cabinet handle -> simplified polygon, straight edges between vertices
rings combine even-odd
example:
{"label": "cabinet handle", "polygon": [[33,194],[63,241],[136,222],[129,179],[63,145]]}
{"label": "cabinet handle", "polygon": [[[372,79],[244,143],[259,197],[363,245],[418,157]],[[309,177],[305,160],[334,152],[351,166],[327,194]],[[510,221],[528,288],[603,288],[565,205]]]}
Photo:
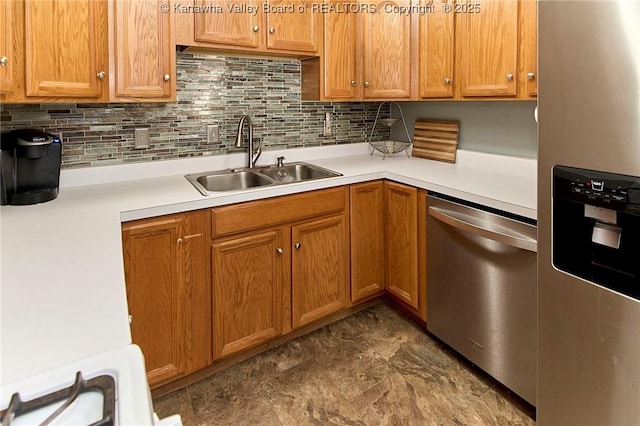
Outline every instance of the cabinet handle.
{"label": "cabinet handle", "polygon": [[512,81],[514,76],[512,73],[507,73],[506,75],[506,79],[510,81]]}
{"label": "cabinet handle", "polygon": [[530,72],[526,74],[527,79],[529,80],[533,80],[535,78],[535,74],[532,72]]}
{"label": "cabinet handle", "polygon": [[275,28],[271,27],[269,30],[270,35],[271,34],[274,34],[275,32]]}
{"label": "cabinet handle", "polygon": [[279,247],[276,250],[276,251],[278,255],[282,255],[283,253],[283,249]]}
{"label": "cabinet handle", "polygon": [[364,87],[368,88],[370,85],[368,81],[365,81],[364,83]]}
{"label": "cabinet handle", "polygon": [[257,25],[256,24],[253,28],[253,32],[258,32],[259,30],[259,26]]}
{"label": "cabinet handle", "polygon": [[451,79],[447,77],[444,78],[444,83],[448,85],[449,84],[451,83]]}
{"label": "cabinet handle", "polygon": [[7,66],[8,62],[8,58],[6,56],[2,56],[1,58],[0,56],[0,66],[5,67]]}
{"label": "cabinet handle", "polygon": [[171,74],[166,73],[168,74],[164,74],[163,79],[165,81],[169,81],[171,76],[169,75]]}
{"label": "cabinet handle", "polygon": [[106,77],[106,73],[103,71],[101,71],[96,74],[97,78],[102,79],[104,79]]}
{"label": "cabinet handle", "polygon": [[294,245],[297,250],[300,250],[301,246],[301,243],[297,242],[296,241],[295,245]]}
{"label": "cabinet handle", "polygon": [[351,80],[350,84],[352,85],[350,86],[355,86],[356,85],[356,81],[355,80]]}

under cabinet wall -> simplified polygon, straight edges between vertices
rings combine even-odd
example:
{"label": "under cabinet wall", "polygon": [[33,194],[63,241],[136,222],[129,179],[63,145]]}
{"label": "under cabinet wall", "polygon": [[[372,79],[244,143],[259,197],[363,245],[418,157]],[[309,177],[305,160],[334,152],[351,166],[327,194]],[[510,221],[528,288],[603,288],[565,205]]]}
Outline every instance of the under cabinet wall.
{"label": "under cabinet wall", "polygon": [[[468,101],[462,102],[438,102],[406,102],[401,104],[410,134],[413,136],[413,132],[415,120],[419,118],[459,120],[461,126],[459,138],[459,149],[522,157],[537,158],[537,124],[534,118],[534,110],[536,106],[536,101],[527,101],[475,102]],[[407,140],[402,127],[397,125],[392,131],[392,138],[399,140]]]}

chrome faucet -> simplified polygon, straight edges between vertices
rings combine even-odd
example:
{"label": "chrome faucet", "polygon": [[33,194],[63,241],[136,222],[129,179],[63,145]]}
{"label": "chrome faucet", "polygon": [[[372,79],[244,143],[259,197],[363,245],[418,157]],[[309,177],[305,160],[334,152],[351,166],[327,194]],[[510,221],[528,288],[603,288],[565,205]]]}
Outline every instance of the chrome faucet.
{"label": "chrome faucet", "polygon": [[242,129],[245,122],[248,122],[249,129],[248,136],[248,167],[253,168],[258,159],[261,154],[261,145],[259,141],[257,146],[254,150],[253,135],[253,125],[251,120],[249,116],[245,114],[241,116],[238,126],[237,134],[236,138],[235,147],[241,148],[243,146],[242,139]]}

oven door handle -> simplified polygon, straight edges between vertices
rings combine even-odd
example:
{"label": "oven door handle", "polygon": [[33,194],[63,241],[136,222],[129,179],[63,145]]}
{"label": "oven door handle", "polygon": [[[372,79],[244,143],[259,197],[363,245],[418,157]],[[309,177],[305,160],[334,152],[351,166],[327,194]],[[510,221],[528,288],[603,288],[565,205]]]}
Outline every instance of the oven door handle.
{"label": "oven door handle", "polygon": [[480,224],[469,221],[469,217],[465,215],[465,221],[456,213],[437,207],[429,207],[429,215],[438,220],[460,230],[504,244],[513,247],[533,252],[537,252],[537,241],[533,239],[524,237],[520,235],[515,235],[488,229]]}

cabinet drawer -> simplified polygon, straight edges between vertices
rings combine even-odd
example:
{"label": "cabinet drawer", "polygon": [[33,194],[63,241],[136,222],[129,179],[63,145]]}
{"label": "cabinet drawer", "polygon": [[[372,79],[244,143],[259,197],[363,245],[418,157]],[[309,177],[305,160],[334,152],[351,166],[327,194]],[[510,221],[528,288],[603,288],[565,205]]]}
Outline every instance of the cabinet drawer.
{"label": "cabinet drawer", "polygon": [[226,235],[268,227],[313,217],[342,211],[346,208],[348,197],[348,187],[335,188],[306,192],[304,193],[242,203],[212,209],[212,237],[214,238]]}

